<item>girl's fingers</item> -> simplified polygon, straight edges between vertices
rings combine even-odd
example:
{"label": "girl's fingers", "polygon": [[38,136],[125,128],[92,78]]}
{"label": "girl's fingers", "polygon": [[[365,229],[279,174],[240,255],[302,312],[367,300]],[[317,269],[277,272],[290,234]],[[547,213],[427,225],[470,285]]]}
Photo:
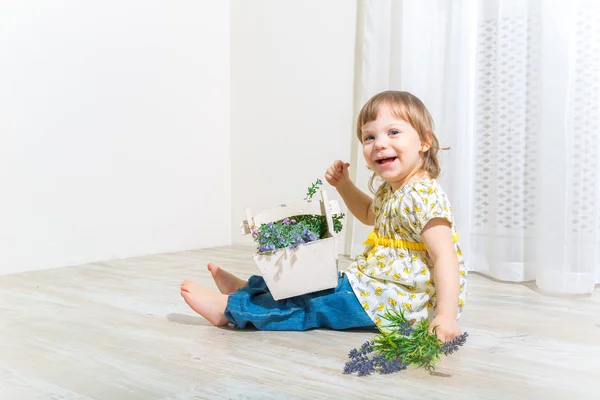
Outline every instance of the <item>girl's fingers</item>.
{"label": "girl's fingers", "polygon": [[349,163],[345,163],[340,160],[336,160],[327,170],[325,175],[327,180],[331,183],[336,183],[341,180],[345,178],[347,174],[347,170],[350,164]]}
{"label": "girl's fingers", "polygon": [[340,177],[335,174],[326,173],[326,179],[331,185],[335,185],[340,181]]}
{"label": "girl's fingers", "polygon": [[336,179],[340,179],[344,176],[336,169],[331,169],[331,175],[333,175]]}

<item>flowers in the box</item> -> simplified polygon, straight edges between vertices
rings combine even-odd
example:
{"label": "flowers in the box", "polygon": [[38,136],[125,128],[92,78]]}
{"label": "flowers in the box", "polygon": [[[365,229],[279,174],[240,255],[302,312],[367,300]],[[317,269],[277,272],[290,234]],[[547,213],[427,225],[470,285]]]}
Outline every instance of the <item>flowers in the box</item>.
{"label": "flowers in the box", "polygon": [[366,342],[358,349],[352,349],[349,353],[350,360],[345,365],[343,373],[348,374],[356,372],[360,377],[376,372],[383,374],[387,374],[404,370],[410,365],[424,368],[429,371],[433,371],[442,354],[447,356],[458,350],[460,346],[464,345],[468,336],[466,332],[451,341],[444,343],[433,334],[428,331],[428,324],[426,320],[412,323],[406,320],[402,312],[398,312],[394,310],[387,310],[383,316],[390,324],[378,328],[380,333],[376,335],[374,339]]}
{"label": "flowers in the box", "polygon": [[[260,225],[260,227],[251,230],[252,236],[257,245],[259,252],[267,252],[285,248],[293,249],[302,244],[321,239],[327,234],[328,229],[326,217],[321,215],[296,215],[298,216],[289,217],[279,221],[275,221]],[[332,215],[334,231],[337,233],[343,228],[341,220],[345,217],[344,213]],[[316,194],[319,187],[323,183],[319,178],[318,180],[310,186],[305,200],[311,201],[314,194]]]}
{"label": "flowers in the box", "polygon": [[273,251],[284,247],[294,248],[303,243],[313,241],[319,239],[322,226],[320,219],[315,216],[297,216],[293,218],[287,218],[281,221],[267,223],[262,225],[256,230],[252,232],[253,236],[259,247],[259,252]]}

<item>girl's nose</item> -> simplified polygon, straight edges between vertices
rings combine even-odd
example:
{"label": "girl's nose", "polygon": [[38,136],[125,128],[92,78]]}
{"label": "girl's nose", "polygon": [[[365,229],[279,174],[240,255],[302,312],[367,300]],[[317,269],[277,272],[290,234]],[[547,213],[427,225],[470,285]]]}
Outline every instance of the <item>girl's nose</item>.
{"label": "girl's nose", "polygon": [[383,138],[377,138],[375,141],[375,148],[379,150],[380,149],[384,149],[388,147],[387,144],[388,144],[386,139],[385,137]]}

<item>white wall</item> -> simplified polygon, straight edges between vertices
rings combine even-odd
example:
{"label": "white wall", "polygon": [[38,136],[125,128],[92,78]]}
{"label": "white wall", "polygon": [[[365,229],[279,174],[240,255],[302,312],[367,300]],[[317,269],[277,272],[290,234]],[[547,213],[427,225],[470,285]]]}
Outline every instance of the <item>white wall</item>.
{"label": "white wall", "polygon": [[[249,207],[257,210],[291,200],[304,198],[308,186],[318,178],[323,178],[326,169],[337,157],[349,161],[352,130],[355,31],[356,23],[356,2],[345,0],[312,0],[299,2],[294,0],[231,0],[232,81],[231,130],[232,148],[232,197],[231,208],[233,241],[252,241],[249,237],[240,236],[239,223],[244,217],[244,208]],[[329,194],[337,196],[333,188],[326,187]],[[339,241],[342,249],[344,239]]]}
{"label": "white wall", "polygon": [[116,258],[226,244],[230,242],[230,155],[229,98],[230,92],[229,1],[178,2],[134,0],[84,2],[3,0],[0,8],[0,273],[12,273]]}

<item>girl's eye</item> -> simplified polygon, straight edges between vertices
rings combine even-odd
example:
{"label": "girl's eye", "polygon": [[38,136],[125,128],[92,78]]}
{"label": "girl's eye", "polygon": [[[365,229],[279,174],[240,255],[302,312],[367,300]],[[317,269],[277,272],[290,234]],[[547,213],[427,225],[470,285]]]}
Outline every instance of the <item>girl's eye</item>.
{"label": "girl's eye", "polygon": [[389,133],[389,134],[394,136],[399,134],[401,133],[397,130],[391,130]]}
{"label": "girl's eye", "polygon": [[374,139],[374,136],[372,135],[367,135],[369,136],[365,136],[363,139],[363,142],[366,142]]}

